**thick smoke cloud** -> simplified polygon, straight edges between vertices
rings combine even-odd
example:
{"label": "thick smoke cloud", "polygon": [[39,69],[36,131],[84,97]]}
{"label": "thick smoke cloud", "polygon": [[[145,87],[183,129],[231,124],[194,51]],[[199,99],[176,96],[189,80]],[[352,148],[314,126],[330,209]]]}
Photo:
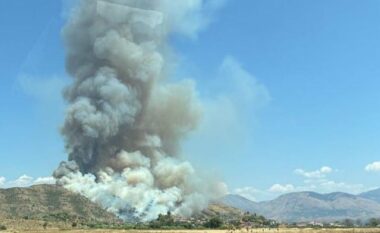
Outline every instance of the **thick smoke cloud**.
{"label": "thick smoke cloud", "polygon": [[176,1],[172,8],[169,3],[175,1],[155,0],[82,0],[69,19],[63,31],[67,56],[67,71],[74,79],[73,84],[66,90],[64,95],[69,104],[62,130],[69,159],[61,164],[54,174],[60,184],[69,189],[84,195],[127,220],[149,220],[155,218],[160,213],[171,211],[175,214],[188,216],[205,208],[210,198],[220,193],[224,187],[216,182],[206,182],[197,176],[192,165],[180,158],[180,142],[188,133],[196,128],[201,116],[201,109],[194,90],[194,83],[188,80],[177,83],[170,83],[165,80],[165,40],[172,31],[192,36],[203,24],[197,23],[187,31],[180,27],[180,21],[187,18],[194,11],[198,13],[204,2],[200,0]]}

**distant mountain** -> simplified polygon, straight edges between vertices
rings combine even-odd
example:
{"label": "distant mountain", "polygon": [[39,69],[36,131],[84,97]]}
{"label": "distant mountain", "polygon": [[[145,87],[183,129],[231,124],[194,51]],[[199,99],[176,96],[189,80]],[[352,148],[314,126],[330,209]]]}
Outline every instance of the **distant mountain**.
{"label": "distant mountain", "polygon": [[231,194],[225,196],[221,199],[221,203],[225,204],[223,205],[231,206],[238,209],[245,211],[248,211],[254,213],[260,212],[261,209],[259,204],[248,199],[239,195]]}
{"label": "distant mountain", "polygon": [[360,197],[372,200],[377,202],[380,203],[380,189],[377,189],[370,191],[359,194]]}
{"label": "distant mountain", "polygon": [[262,214],[270,218],[285,221],[312,221],[310,220],[326,221],[341,220],[347,218],[358,219],[356,218],[365,219],[375,217],[380,217],[380,204],[376,203],[376,202],[353,195],[342,193],[320,194],[312,192],[301,192],[299,193],[293,193],[284,195],[272,201],[265,203]]}
{"label": "distant mountain", "polygon": [[298,192],[283,195],[271,201],[257,203],[236,195],[227,195],[219,201],[222,203],[246,211],[254,212],[268,218],[286,222],[322,221],[326,221],[327,222],[349,218],[354,219],[367,219],[373,217],[380,217],[380,203],[375,201],[376,193],[370,193],[372,198],[371,200],[362,196],[365,194],[357,195],[353,195],[340,192],[325,194],[321,194],[313,192]]}
{"label": "distant mountain", "polygon": [[7,219],[28,219],[52,221],[65,221],[88,222],[119,222],[118,218],[92,202],[86,198],[78,194],[73,193],[61,187],[53,185],[37,185],[29,188],[20,188],[0,189],[0,218]]}

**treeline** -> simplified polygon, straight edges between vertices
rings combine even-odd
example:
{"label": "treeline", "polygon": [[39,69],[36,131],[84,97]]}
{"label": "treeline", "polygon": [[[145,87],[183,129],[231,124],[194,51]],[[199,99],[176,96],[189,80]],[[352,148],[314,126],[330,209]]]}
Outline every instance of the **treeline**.
{"label": "treeline", "polygon": [[90,228],[99,229],[123,229],[127,230],[132,229],[146,230],[151,229],[163,229],[167,230],[182,229],[230,229],[253,228],[263,228],[278,227],[278,223],[272,220],[269,220],[262,216],[254,214],[251,214],[248,212],[243,215],[230,216],[218,215],[206,217],[205,216],[201,216],[189,218],[182,218],[175,216],[170,212],[165,213],[167,214],[160,214],[157,219],[149,222],[140,222],[132,223],[116,224],[94,223],[86,225]]}
{"label": "treeline", "polygon": [[380,225],[380,218],[370,218],[369,220],[365,221],[364,221],[360,219],[352,220],[354,219],[346,219],[342,221],[338,222],[339,223],[344,227],[368,227],[372,228],[379,227]]}
{"label": "treeline", "polygon": [[294,228],[376,228],[380,227],[380,218],[372,218],[367,220],[357,219],[345,219],[340,221],[330,222],[316,222],[314,221],[306,223],[294,223],[282,224],[283,227]]}
{"label": "treeline", "polygon": [[236,228],[234,229],[258,227],[256,228],[265,227],[277,227],[278,223],[272,220],[267,219],[261,215],[253,214],[247,212],[242,215],[227,216],[225,215],[218,215],[210,217],[198,217],[188,218],[180,219],[182,218],[177,218],[170,213],[172,212],[169,212],[165,215],[160,214],[156,220],[152,221],[148,224],[149,228],[158,229],[176,229],[180,228],[191,229],[202,229],[206,228],[211,229],[227,229]]}

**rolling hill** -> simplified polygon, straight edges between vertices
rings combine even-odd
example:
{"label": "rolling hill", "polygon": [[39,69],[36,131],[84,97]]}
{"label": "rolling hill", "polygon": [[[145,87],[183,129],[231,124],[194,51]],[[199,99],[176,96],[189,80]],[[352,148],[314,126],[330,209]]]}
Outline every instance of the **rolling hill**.
{"label": "rolling hill", "polygon": [[[111,213],[110,213],[81,195],[71,192],[59,186],[53,185],[38,185],[26,188],[18,188],[0,189],[0,219],[29,220],[34,220],[64,222],[75,222],[88,224],[89,223],[121,223],[121,220]],[[211,218],[215,216],[220,216],[226,219],[234,218],[243,214],[242,210],[231,206],[218,203],[211,203],[208,208],[201,212],[198,217],[205,218]]]}
{"label": "rolling hill", "polygon": [[78,194],[72,193],[61,187],[53,185],[38,185],[27,188],[18,188],[0,189],[0,218],[7,219],[28,219],[52,221],[65,221],[88,222],[115,222],[119,221],[117,217],[103,209],[86,198]]}

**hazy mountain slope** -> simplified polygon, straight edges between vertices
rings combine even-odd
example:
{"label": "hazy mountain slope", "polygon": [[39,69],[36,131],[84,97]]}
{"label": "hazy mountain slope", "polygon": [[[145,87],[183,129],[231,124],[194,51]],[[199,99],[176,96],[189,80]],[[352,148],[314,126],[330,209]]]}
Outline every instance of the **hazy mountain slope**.
{"label": "hazy mountain slope", "polygon": [[369,199],[377,202],[380,203],[380,189],[376,189],[374,190],[362,193],[357,196],[359,196],[363,198]]}
{"label": "hazy mountain slope", "polygon": [[232,219],[243,215],[244,213],[242,210],[237,208],[220,203],[211,203],[208,207],[208,208],[203,211],[201,211],[203,212],[199,215],[205,218],[210,218],[216,216],[220,216],[226,219]]}
{"label": "hazy mountain slope", "polygon": [[312,192],[301,192],[299,193],[293,193],[284,195],[272,201],[265,203],[262,213],[266,217],[284,221],[310,221],[312,220],[327,221],[339,220],[347,218],[358,219],[356,218],[365,219],[372,217],[380,217],[380,205],[376,202],[353,195],[342,193],[320,194]]}
{"label": "hazy mountain slope", "polygon": [[91,221],[102,222],[113,222],[118,221],[117,217],[98,206],[79,194],[72,193],[63,188],[53,185],[39,185],[28,188],[20,188],[0,189],[0,218],[26,218],[33,219],[56,220],[71,220],[91,222]]}
{"label": "hazy mountain slope", "polygon": [[229,194],[220,199],[219,202],[225,205],[240,209],[240,210],[247,211],[254,213],[262,212],[261,211],[260,204],[257,203],[250,200],[239,195],[231,194]]}
{"label": "hazy mountain slope", "polygon": [[228,195],[221,199],[220,202],[243,210],[257,213],[269,218],[282,221],[293,222],[311,221],[315,220],[322,221],[330,221],[339,220],[347,218],[358,219],[356,218],[365,219],[373,217],[380,217],[380,204],[372,200],[358,196],[345,193],[340,193],[320,194],[313,192],[297,192],[283,195],[274,200],[265,202],[256,203],[237,195]]}

